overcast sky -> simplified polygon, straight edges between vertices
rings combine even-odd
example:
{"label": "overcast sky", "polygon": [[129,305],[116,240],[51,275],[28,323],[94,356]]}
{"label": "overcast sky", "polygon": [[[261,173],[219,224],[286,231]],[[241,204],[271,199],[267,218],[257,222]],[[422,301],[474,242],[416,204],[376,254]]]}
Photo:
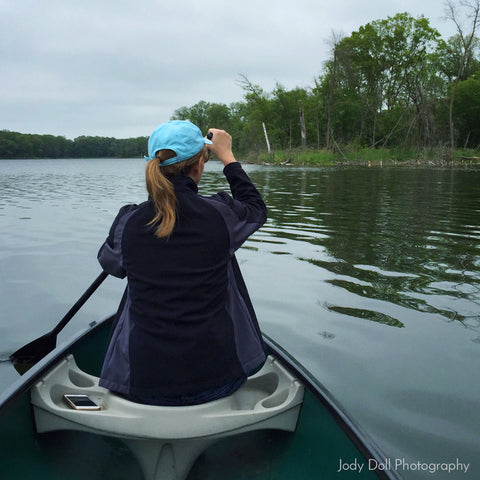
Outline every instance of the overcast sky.
{"label": "overcast sky", "polygon": [[148,136],[156,125],[169,120],[174,111],[181,106],[192,106],[201,100],[229,104],[243,99],[243,91],[237,83],[241,74],[270,93],[278,82],[288,89],[313,86],[313,81],[322,71],[323,62],[329,58],[329,41],[333,32],[348,35],[366,23],[405,11],[416,17],[423,14],[446,40],[454,31],[451,22],[444,20],[444,2],[440,0],[335,0],[212,0],[205,2],[185,0],[0,0],[0,130],[59,135],[73,138],[82,135],[123,137]]}

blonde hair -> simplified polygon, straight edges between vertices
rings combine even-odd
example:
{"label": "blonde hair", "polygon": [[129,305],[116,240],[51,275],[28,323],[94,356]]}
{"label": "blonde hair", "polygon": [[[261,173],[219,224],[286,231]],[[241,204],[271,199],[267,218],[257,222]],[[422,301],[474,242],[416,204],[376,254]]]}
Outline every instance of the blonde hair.
{"label": "blonde hair", "polygon": [[161,166],[160,162],[176,156],[175,152],[171,150],[161,150],[156,153],[156,157],[148,161],[146,168],[146,187],[150,197],[154,204],[156,213],[154,217],[147,225],[156,225],[155,236],[159,238],[169,237],[172,232],[175,225],[177,209],[176,198],[173,185],[167,176],[181,174],[188,175],[194,166],[199,162],[202,157],[208,158],[205,146],[200,152],[189,159],[179,163],[165,166]]}

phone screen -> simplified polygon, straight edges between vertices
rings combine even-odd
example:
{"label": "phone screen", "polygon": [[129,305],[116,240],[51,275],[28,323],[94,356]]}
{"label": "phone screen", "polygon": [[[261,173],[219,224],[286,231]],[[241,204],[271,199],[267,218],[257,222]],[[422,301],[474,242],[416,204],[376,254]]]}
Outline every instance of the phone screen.
{"label": "phone screen", "polygon": [[64,398],[67,404],[71,407],[75,409],[92,410],[99,410],[101,407],[94,402],[86,395],[82,395],[66,394]]}

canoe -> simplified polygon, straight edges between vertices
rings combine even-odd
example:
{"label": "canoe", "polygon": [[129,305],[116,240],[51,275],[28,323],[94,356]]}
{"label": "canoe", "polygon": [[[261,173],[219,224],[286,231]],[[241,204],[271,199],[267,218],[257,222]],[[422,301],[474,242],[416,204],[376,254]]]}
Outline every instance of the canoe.
{"label": "canoe", "polygon": [[[123,434],[103,433],[96,418],[90,428],[78,428],[77,420],[59,419],[53,410],[67,417],[78,413],[57,401],[51,408],[41,403],[42,392],[49,384],[53,392],[60,391],[60,372],[68,370],[67,377],[81,388],[90,386],[89,392],[97,392],[94,379],[99,375],[113,319],[109,318],[91,324],[67,342],[59,346],[31,368],[0,396],[0,462],[2,479],[96,480],[115,479],[140,480],[149,476]],[[400,478],[394,470],[387,468],[386,456],[372,439],[351,417],[330,392],[286,351],[269,337],[263,336],[270,360],[286,375],[293,378],[289,385],[296,385],[296,407],[285,412],[291,425],[280,430],[268,418],[263,428],[249,430],[240,428],[233,435],[218,438],[197,455],[182,475],[176,476],[175,472],[156,471],[155,478],[185,478],[189,480],[258,479],[391,479]],[[154,418],[160,417],[160,424],[170,424],[174,432],[185,431],[188,436],[206,438],[211,433],[194,433],[196,411],[190,407],[148,407],[145,416],[145,431],[154,430]],[[253,414],[267,415],[287,399],[289,386],[279,394],[267,390],[275,375],[270,371],[262,377],[265,399],[253,398],[255,388],[243,390],[241,404],[251,404]],[[227,424],[231,418],[243,417],[243,407],[228,397],[224,402],[218,401],[203,406],[209,410],[208,432]],[[233,411],[215,424],[215,411],[225,404],[234,405]],[[115,402],[111,400],[98,415],[108,416]],[[112,423],[114,431],[125,418],[117,417]],[[142,422],[125,423],[125,429],[134,428]],[[91,419],[94,412],[81,412],[82,418]],[[133,404],[133,409],[140,410],[145,406]],[[44,398],[54,399],[58,392]],[[78,370],[67,367],[73,363]],[[155,409],[166,409],[166,414]]]}

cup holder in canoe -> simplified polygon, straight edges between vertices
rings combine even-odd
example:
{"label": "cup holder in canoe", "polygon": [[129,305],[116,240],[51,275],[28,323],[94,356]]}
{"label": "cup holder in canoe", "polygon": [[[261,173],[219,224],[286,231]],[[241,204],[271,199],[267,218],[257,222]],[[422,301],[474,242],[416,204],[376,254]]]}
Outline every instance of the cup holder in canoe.
{"label": "cup holder in canoe", "polygon": [[73,384],[78,387],[85,388],[93,387],[95,384],[94,380],[91,377],[76,370],[69,369],[68,371],[68,375],[69,379],[72,383]]}

